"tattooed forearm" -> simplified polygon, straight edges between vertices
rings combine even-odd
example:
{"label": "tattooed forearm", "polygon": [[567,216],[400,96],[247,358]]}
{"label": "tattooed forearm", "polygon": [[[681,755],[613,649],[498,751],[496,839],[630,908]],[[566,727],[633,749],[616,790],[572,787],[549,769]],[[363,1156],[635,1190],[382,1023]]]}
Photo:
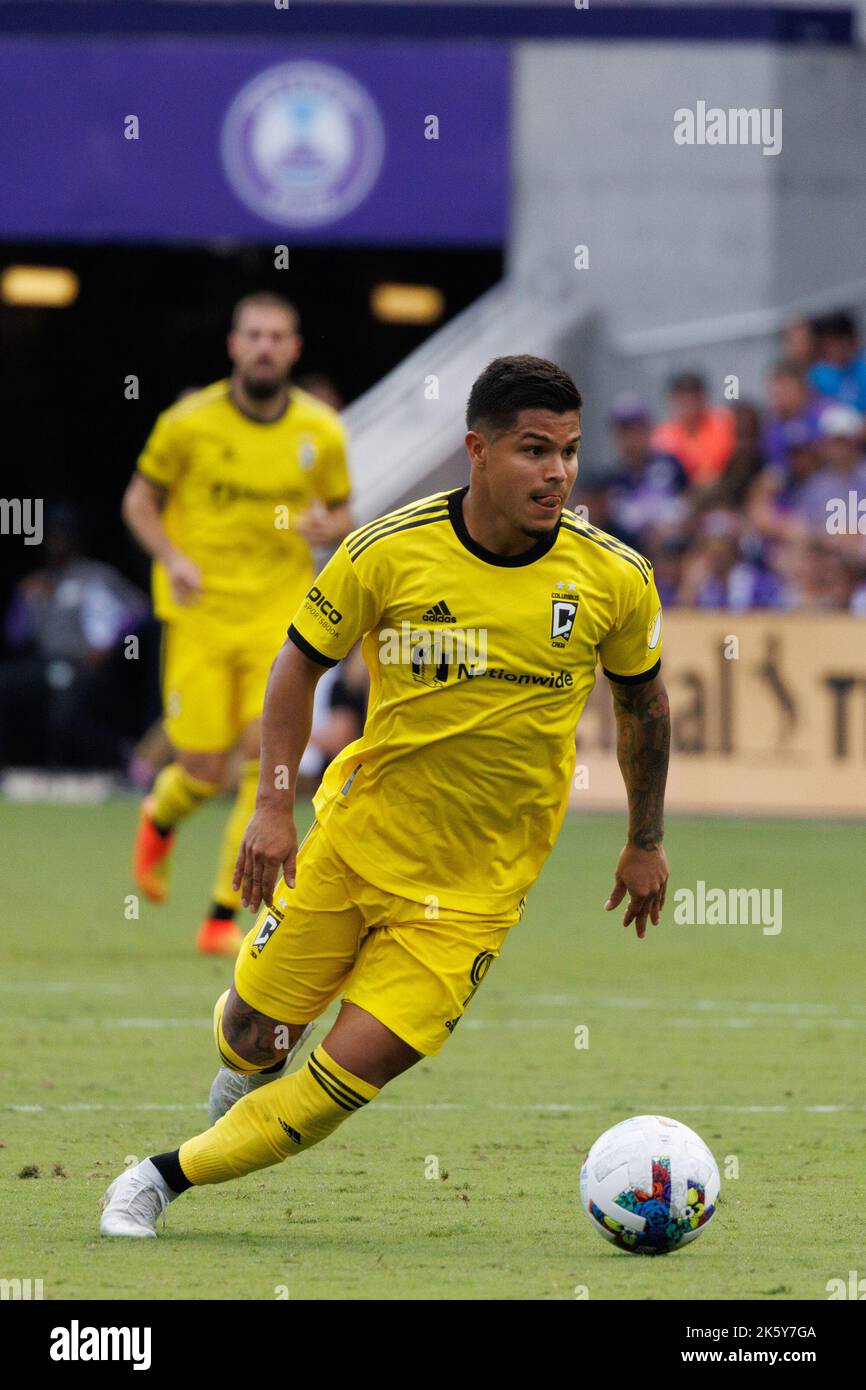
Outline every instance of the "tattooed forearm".
{"label": "tattooed forearm", "polygon": [[670,745],[670,715],[668,695],[659,675],[652,680],[635,686],[611,682],[617,729],[617,756],[627,791],[629,811],[629,841],[642,849],[653,850],[661,844],[664,829],[663,818],[664,796]]}

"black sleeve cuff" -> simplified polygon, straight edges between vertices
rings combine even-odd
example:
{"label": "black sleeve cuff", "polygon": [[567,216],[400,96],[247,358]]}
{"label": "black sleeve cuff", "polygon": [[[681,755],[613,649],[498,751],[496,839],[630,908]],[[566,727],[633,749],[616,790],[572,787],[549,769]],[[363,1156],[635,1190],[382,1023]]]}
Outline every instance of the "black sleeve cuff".
{"label": "black sleeve cuff", "polygon": [[625,685],[635,685],[647,682],[656,676],[660,670],[661,662],[660,657],[652,668],[636,675],[627,676],[615,674],[603,667],[603,673],[612,682]]}
{"label": "black sleeve cuff", "polygon": [[315,647],[306,640],[293,624],[289,628],[287,634],[289,638],[307,658],[325,667],[332,667],[338,664],[339,658],[331,658],[318,651]]}

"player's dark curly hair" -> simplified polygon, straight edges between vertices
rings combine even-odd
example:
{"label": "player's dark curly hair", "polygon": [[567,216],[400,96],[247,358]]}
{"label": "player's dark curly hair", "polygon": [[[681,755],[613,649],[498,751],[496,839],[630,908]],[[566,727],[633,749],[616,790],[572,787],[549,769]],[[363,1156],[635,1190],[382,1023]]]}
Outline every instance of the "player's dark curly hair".
{"label": "player's dark curly hair", "polygon": [[550,360],[528,355],[498,357],[488,365],[474,383],[467,403],[466,422],[468,430],[484,425],[498,431],[507,431],[513,427],[519,412],[524,409],[547,409],[559,414],[582,409],[582,397],[571,376],[562,368]]}

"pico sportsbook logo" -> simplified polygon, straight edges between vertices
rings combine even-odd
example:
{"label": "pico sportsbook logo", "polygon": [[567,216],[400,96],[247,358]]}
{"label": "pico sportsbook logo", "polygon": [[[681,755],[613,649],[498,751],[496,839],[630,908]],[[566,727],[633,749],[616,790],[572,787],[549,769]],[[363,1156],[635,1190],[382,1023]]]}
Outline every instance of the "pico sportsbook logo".
{"label": "pico sportsbook logo", "polygon": [[384,127],[377,106],[364,87],[341,69],[318,62],[291,62],[267,69],[245,85],[231,103],[223,124],[221,147],[224,170],[235,193],[255,214],[285,227],[311,227],[332,223],[362,203],[380,175],[385,147]]}
{"label": "pico sportsbook logo", "polygon": [[324,620],[324,625],[334,630],[342,620],[343,616],[342,612],[336,610],[331,602],[315,584],[308,592],[306,603]]}

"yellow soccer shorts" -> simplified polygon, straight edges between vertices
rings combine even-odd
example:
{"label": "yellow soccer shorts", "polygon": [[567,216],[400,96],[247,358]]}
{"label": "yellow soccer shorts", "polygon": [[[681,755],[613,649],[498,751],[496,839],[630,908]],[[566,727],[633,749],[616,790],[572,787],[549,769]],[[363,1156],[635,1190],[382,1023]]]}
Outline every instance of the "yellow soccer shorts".
{"label": "yellow soccer shorts", "polygon": [[164,626],[162,656],[162,689],[165,729],[174,747],[185,752],[224,752],[233,746],[243,728],[260,717],[270,668],[281,641],[279,629],[260,630],[233,640],[214,640],[187,623],[168,622]]}
{"label": "yellow soccer shorts", "polygon": [[263,907],[241,948],[235,969],[234,986],[245,1003],[282,1023],[306,1024],[320,1015],[342,989],[344,1000],[366,1010],[423,1056],[439,1053],[499,952],[509,929],[521,916],[519,909],[500,917],[485,917],[411,901],[376,887],[353,871],[330,844],[324,829],[316,822],[298,851],[295,890],[288,889],[281,877],[274,892],[272,908]]}

